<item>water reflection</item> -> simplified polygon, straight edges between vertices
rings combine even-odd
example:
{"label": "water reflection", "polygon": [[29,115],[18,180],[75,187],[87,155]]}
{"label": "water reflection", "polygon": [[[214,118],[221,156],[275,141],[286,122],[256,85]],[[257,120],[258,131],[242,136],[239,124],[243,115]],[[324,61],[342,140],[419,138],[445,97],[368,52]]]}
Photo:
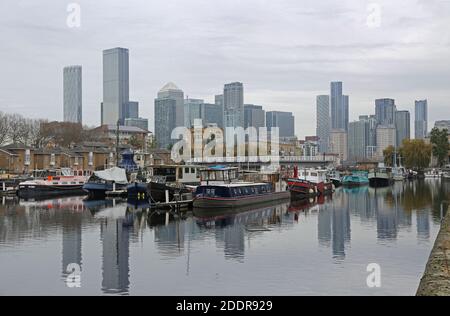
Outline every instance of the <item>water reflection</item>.
{"label": "water reflection", "polygon": [[[181,260],[186,261],[185,276],[189,277],[194,266],[192,259],[199,265],[197,254],[193,258],[192,249],[198,252],[200,247],[212,245],[223,261],[243,265],[253,257],[249,253],[249,246],[253,240],[282,240],[292,232],[299,236],[313,224],[313,235],[301,235],[309,245],[316,240],[320,249],[329,249],[328,257],[331,263],[345,263],[356,231],[375,236],[362,241],[367,249],[374,249],[378,245],[370,241],[375,240],[381,245],[392,244],[400,238],[405,238],[405,234],[413,233],[416,240],[431,249],[437,226],[447,207],[450,188],[448,183],[437,181],[400,182],[389,188],[339,188],[331,198],[306,200],[223,213],[215,211],[179,213],[151,209],[146,205],[132,205],[120,200],[91,201],[78,196],[44,201],[20,201],[14,198],[2,198],[0,206],[0,257],[5,263],[6,269],[14,269],[14,262],[8,260],[7,254],[15,249],[23,249],[32,243],[44,244],[50,240],[56,240],[62,246],[57,265],[62,265],[62,279],[66,280],[68,265],[75,263],[79,265],[82,271],[86,270],[86,249],[93,249],[89,254],[97,254],[101,267],[97,288],[106,294],[128,294],[133,286],[131,276],[137,264],[130,261],[134,244],[140,244],[139,249],[154,260],[164,262],[156,273],[165,274],[166,265],[174,264]],[[284,258],[272,258],[269,254],[265,260],[269,263]],[[86,233],[91,243],[84,242]],[[96,238],[92,239],[92,232],[96,233]],[[151,245],[143,244],[150,239]],[[295,247],[300,247],[300,243],[294,243]],[[208,261],[208,255],[201,259]],[[1,284],[0,290],[6,291]],[[56,258],[49,257],[50,262]]]}

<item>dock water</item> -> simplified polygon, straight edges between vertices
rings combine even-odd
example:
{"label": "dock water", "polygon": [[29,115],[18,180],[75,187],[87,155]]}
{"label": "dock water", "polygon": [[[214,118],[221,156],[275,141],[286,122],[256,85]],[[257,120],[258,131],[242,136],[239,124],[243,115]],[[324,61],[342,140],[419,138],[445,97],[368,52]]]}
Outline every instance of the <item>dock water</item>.
{"label": "dock water", "polygon": [[416,294],[418,296],[450,296],[450,220],[450,211],[447,211],[446,215],[442,221],[440,230],[429,258],[426,267]]}

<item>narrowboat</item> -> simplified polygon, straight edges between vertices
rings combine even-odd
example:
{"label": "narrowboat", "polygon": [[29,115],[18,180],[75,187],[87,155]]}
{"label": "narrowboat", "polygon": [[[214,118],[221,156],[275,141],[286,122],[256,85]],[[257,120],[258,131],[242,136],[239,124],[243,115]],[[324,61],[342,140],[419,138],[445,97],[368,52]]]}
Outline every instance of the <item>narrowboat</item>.
{"label": "narrowboat", "polygon": [[63,168],[57,171],[55,175],[48,175],[47,178],[29,180],[19,183],[18,188],[18,196],[25,199],[32,198],[42,198],[55,196],[70,195],[84,194],[83,187],[88,178],[82,170],[73,170],[69,168]]}
{"label": "narrowboat", "polygon": [[125,169],[117,167],[112,168],[100,171],[95,171],[93,174],[83,186],[83,190],[87,192],[90,198],[104,198],[107,191],[121,190],[126,188],[128,181]]}
{"label": "narrowboat", "polygon": [[258,204],[289,200],[290,198],[290,193],[287,189],[286,183],[282,179],[280,174],[275,172],[261,172],[258,179],[262,182],[248,182],[238,181],[238,168],[229,168],[221,166],[217,166],[206,169],[202,171],[202,184],[196,188],[193,201],[194,208],[213,209],[235,209]]}
{"label": "narrowboat", "polygon": [[367,185],[369,184],[369,180],[367,176],[367,173],[363,172],[354,172],[350,175],[347,175],[343,177],[342,181],[342,185],[347,186],[362,186]]}
{"label": "narrowboat", "polygon": [[328,179],[327,175],[328,171],[319,169],[305,169],[298,172],[298,170],[295,166],[294,171],[294,178],[288,180],[288,186],[293,198],[304,198],[330,194],[333,192],[333,183]]}

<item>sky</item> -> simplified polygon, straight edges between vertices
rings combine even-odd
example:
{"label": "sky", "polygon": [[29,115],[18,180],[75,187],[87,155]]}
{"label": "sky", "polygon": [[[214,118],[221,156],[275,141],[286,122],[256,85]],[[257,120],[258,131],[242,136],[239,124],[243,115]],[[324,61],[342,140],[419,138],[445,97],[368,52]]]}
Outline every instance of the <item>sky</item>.
{"label": "sky", "polygon": [[[394,1],[358,0],[244,0],[128,0],[1,0],[0,5],[0,70],[0,111],[20,113],[28,117],[63,120],[63,67],[69,65],[83,65],[83,123],[92,126],[100,124],[100,103],[102,99],[102,50],[115,47],[128,47],[130,55],[130,99],[140,103],[140,116],[149,118],[149,127],[153,130],[154,99],[159,89],[168,82],[173,82],[191,98],[201,98],[213,103],[215,94],[221,94],[224,83],[238,81],[244,84],[244,102],[263,105],[266,110],[293,111],[295,116],[296,132],[299,137],[315,134],[315,97],[320,94],[329,94],[330,81],[343,81],[344,94],[350,95],[350,120],[356,119],[360,114],[374,114],[374,100],[378,98],[394,98],[398,109],[409,110],[414,121],[414,100],[428,99],[430,127],[438,119],[450,119],[450,0],[398,0]],[[78,28],[68,7],[72,3],[79,5],[80,11]]]}

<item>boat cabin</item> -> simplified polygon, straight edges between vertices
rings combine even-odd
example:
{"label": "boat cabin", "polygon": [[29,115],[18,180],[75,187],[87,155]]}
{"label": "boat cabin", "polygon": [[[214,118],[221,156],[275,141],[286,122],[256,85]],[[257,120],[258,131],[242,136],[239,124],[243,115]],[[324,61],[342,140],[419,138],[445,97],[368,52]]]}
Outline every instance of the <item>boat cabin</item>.
{"label": "boat cabin", "polygon": [[312,183],[323,183],[328,182],[328,170],[324,169],[302,169],[298,171],[298,179],[304,180],[308,181]]}
{"label": "boat cabin", "polygon": [[258,195],[269,194],[273,192],[272,184],[266,183],[251,183],[239,184],[235,184],[223,185],[213,185],[201,186],[197,187],[195,194],[196,197],[221,198],[239,198]]}
{"label": "boat cabin", "polygon": [[181,183],[187,185],[191,184],[194,185],[199,184],[201,180],[200,177],[200,171],[201,167],[193,165],[157,165],[149,167],[149,176],[153,182],[168,183]]}
{"label": "boat cabin", "polygon": [[238,170],[239,168],[235,167],[213,166],[214,167],[205,168],[200,171],[201,177],[201,181],[202,185],[212,185],[217,184],[232,183],[233,181],[237,181],[239,175]]}

